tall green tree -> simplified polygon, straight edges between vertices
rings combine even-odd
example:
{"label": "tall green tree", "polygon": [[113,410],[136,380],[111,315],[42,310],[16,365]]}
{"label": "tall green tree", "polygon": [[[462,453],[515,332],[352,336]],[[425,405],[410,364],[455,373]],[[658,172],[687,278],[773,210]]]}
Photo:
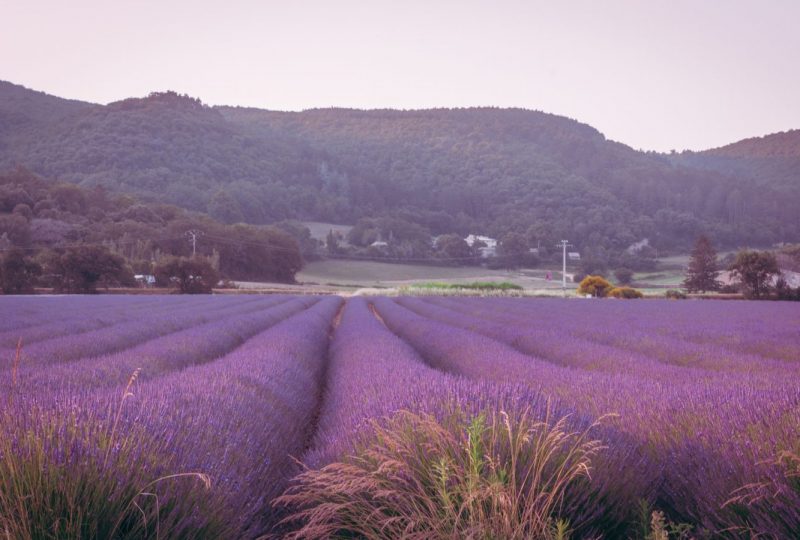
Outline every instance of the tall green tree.
{"label": "tall green tree", "polygon": [[99,284],[110,285],[130,285],[134,284],[133,274],[126,264],[124,258],[109,251],[106,247],[98,245],[86,245],[68,249],[63,255],[54,260],[56,268],[52,269],[57,276],[56,289],[61,292],[80,293],[95,293]]}
{"label": "tall green tree", "polygon": [[762,252],[751,250],[743,250],[738,253],[734,262],[730,267],[730,271],[737,280],[744,295],[753,298],[759,298],[768,292],[772,278],[780,274],[780,271],[775,254],[771,252]]}
{"label": "tall green tree", "polygon": [[166,286],[175,283],[182,294],[205,294],[210,293],[219,280],[219,275],[208,259],[200,256],[193,257],[167,257],[157,264],[154,270],[158,285]]}
{"label": "tall green tree", "polygon": [[623,285],[629,285],[632,283],[634,272],[630,269],[625,267],[621,267],[614,271],[614,274],[618,282]]}
{"label": "tall green tree", "polygon": [[454,265],[467,264],[472,256],[471,248],[467,243],[460,235],[454,234],[446,234],[440,236],[436,242],[436,252],[437,256],[447,260]]}
{"label": "tall green tree", "polygon": [[499,255],[503,260],[506,267],[511,268],[520,266],[525,264],[527,256],[529,252],[527,240],[522,234],[511,232],[502,237],[499,246]]}
{"label": "tall green tree", "polygon": [[701,235],[697,240],[691,254],[689,263],[683,285],[690,292],[698,292],[715,291],[719,289],[720,285],[718,280],[719,272],[717,260],[717,254],[708,237]]}
{"label": "tall green tree", "polygon": [[23,250],[17,249],[12,249],[3,256],[0,265],[0,287],[4,294],[27,294],[33,292],[33,286],[36,279],[41,273],[41,266],[26,256]]}
{"label": "tall green tree", "polygon": [[333,255],[338,254],[340,248],[339,243],[339,239],[332,229],[330,229],[326,237],[326,247],[328,254]]}

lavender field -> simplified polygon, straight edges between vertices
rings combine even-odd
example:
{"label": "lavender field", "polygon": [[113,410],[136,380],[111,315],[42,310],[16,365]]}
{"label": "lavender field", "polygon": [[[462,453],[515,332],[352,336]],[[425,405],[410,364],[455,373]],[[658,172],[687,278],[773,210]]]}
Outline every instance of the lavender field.
{"label": "lavender field", "polygon": [[304,484],[291,480],[305,470],[317,470],[362,450],[377,422],[407,410],[444,420],[455,412],[468,419],[487,412],[564,419],[570,430],[589,432],[599,443],[588,476],[569,486],[556,509],[574,538],[641,538],[648,535],[651,512],[662,512],[673,537],[788,538],[800,536],[800,309],[794,302],[640,301],[430,297],[354,298],[295,296],[0,297],[0,536],[34,538],[256,538],[265,534],[288,535],[301,525],[288,520],[291,497],[274,504],[282,493],[302,494]]}

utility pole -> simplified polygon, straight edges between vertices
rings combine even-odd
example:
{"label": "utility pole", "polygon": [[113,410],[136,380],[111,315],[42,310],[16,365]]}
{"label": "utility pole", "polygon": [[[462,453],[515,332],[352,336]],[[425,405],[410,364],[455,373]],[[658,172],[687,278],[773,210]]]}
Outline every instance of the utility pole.
{"label": "utility pole", "polygon": [[567,247],[572,247],[572,245],[568,243],[568,240],[561,240],[559,244],[556,245],[556,248],[561,247],[562,249],[562,286],[563,296],[566,297],[566,256],[567,252],[566,251]]}
{"label": "utility pole", "polygon": [[189,237],[192,245],[192,256],[195,257],[196,255],[196,248],[197,238],[203,235],[203,232],[195,229],[193,229],[185,232],[186,236]]}

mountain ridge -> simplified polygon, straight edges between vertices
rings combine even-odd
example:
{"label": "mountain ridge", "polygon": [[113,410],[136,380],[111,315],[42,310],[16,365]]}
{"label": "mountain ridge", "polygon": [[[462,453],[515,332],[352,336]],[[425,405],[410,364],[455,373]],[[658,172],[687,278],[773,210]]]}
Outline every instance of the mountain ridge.
{"label": "mountain ridge", "polygon": [[710,155],[733,157],[767,157],[800,158],[800,129],[794,129],[748,138],[716,148],[706,150],[701,152]]}
{"label": "mountain ridge", "polygon": [[[766,244],[800,237],[795,208],[800,206],[800,169],[792,157],[775,156],[762,148],[776,141],[785,145],[785,137],[750,139],[702,152],[667,154],[640,151],[606,138],[598,129],[574,119],[529,109],[485,107],[422,110],[319,108],[300,111],[272,111],[250,107],[207,106],[197,99],[167,91],[101,105],[53,101],[62,99],[13,86],[16,100],[5,100],[10,83],[0,84],[0,169],[21,164],[40,174],[88,186],[97,185],[201,211],[227,222],[271,223],[286,219],[353,223],[360,219],[390,215],[427,227],[433,234],[479,232],[499,236],[512,232],[523,233],[534,245],[567,236],[589,251],[619,251],[644,237],[663,249],[687,248],[698,233],[707,233],[723,246]],[[33,113],[37,102],[57,112],[49,120]],[[10,125],[6,118],[16,115],[16,124]],[[19,94],[27,95],[21,107]]]}

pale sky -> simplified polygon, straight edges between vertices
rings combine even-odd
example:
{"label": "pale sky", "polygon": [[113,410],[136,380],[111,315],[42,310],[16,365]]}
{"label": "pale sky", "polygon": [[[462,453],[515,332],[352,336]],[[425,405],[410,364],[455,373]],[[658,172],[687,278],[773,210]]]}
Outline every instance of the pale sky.
{"label": "pale sky", "polygon": [[168,89],[189,94],[211,104],[240,105],[282,110],[335,106],[362,108],[415,108],[478,106],[523,107],[571,117],[596,127],[609,138],[645,150],[706,149],[749,137],[800,127],[800,0],[324,0],[232,0],[217,2],[198,0],[0,0],[0,78],[54,95],[101,103]]}

